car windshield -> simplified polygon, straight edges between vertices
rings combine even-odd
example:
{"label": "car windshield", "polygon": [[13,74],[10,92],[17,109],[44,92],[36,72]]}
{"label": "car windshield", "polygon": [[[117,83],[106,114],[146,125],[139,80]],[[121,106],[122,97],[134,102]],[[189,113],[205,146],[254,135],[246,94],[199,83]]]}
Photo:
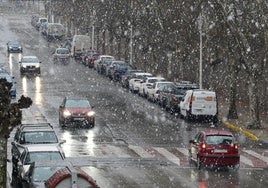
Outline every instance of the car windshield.
{"label": "car windshield", "polygon": [[56,53],[59,54],[68,54],[69,53],[68,49],[57,49]]}
{"label": "car windshield", "polygon": [[51,176],[57,171],[63,167],[36,167],[34,170],[33,177],[33,181],[36,182],[41,182],[46,180]]}
{"label": "car windshield", "polygon": [[57,160],[63,160],[63,158],[60,152],[56,151],[39,151],[37,152],[29,152],[27,156],[26,157],[25,164],[28,164],[34,162],[40,161]]}
{"label": "car windshield", "polygon": [[22,144],[31,144],[48,143],[57,143],[58,141],[58,139],[54,131],[32,131],[30,132],[26,132],[22,133],[21,145]]}
{"label": "car windshield", "polygon": [[15,41],[12,41],[7,44],[11,45],[18,46],[20,45],[19,42]]}
{"label": "car windshield", "polygon": [[22,57],[22,62],[31,63],[37,63],[40,61],[35,57],[24,57],[23,59]]}
{"label": "car windshield", "polygon": [[89,100],[67,100],[65,106],[65,107],[70,108],[89,108],[90,106],[90,105],[88,101]]}
{"label": "car windshield", "polygon": [[224,145],[228,145],[233,144],[233,140],[232,136],[226,135],[207,135],[206,138],[206,143],[208,144],[212,144],[219,145],[217,144]]}

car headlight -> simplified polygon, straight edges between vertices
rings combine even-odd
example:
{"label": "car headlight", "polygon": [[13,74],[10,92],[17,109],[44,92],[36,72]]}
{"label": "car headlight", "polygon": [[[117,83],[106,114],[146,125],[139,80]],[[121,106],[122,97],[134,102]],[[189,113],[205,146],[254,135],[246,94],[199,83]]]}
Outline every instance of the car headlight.
{"label": "car headlight", "polygon": [[11,48],[13,47],[9,46],[10,49],[13,49]]}
{"label": "car headlight", "polygon": [[37,63],[36,68],[39,68],[40,66],[40,64],[38,64]]}
{"label": "car headlight", "polygon": [[86,115],[90,117],[95,115],[95,112],[94,111],[90,111],[87,113],[88,114]]}
{"label": "car headlight", "polygon": [[26,68],[28,66],[26,65],[22,65],[23,68]]}
{"label": "car headlight", "polygon": [[63,113],[63,116],[66,118],[70,116],[71,116],[71,112],[67,110],[66,109]]}

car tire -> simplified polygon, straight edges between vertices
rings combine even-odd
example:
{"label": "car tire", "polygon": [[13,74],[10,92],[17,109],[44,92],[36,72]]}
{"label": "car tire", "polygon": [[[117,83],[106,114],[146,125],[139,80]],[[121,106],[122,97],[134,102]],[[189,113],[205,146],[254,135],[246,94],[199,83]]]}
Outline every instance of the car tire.
{"label": "car tire", "polygon": [[197,156],[196,165],[196,169],[200,170],[201,169],[201,165],[200,158],[201,157]]}

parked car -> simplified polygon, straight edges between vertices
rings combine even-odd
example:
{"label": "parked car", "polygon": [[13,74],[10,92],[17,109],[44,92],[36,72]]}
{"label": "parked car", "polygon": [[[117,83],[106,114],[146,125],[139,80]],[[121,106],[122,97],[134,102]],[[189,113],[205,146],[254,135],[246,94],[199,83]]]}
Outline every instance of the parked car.
{"label": "parked car", "polygon": [[29,168],[25,170],[22,174],[24,175],[21,177],[20,183],[23,188],[30,188],[45,187],[45,181],[47,180],[54,174],[59,170],[67,167],[69,166],[73,167],[72,166],[69,161],[63,160],[65,161],[60,160],[52,161],[45,161],[47,160],[39,162],[40,161],[38,161],[31,163]]}
{"label": "parked car", "polygon": [[196,89],[199,87],[196,84],[189,82],[186,83],[185,81],[181,82],[177,82],[173,87],[164,87],[162,91],[160,92],[159,97],[159,101],[160,105],[168,111],[169,111],[173,114],[174,113],[180,113],[180,108],[179,104],[187,90]]}
{"label": "parked car", "polygon": [[40,26],[43,24],[47,23],[48,21],[49,20],[45,17],[39,17],[36,22],[35,25],[36,30],[40,31],[38,30],[40,30]]}
{"label": "parked car", "polygon": [[103,75],[107,76],[108,73],[107,72],[108,68],[107,68],[111,62],[112,61],[114,60],[112,59],[103,59],[100,63],[99,61],[98,72],[99,73]]}
{"label": "parked car", "polygon": [[18,41],[11,41],[7,42],[7,52],[10,53],[16,52],[21,53],[23,52],[23,48],[20,42]]}
{"label": "parked car", "polygon": [[169,81],[160,81],[158,82],[154,82],[152,86],[148,86],[147,93],[146,92],[147,98],[148,100],[154,102],[159,103],[159,97],[160,89],[161,91],[164,87],[165,86],[169,86],[174,85],[174,83]]}
{"label": "parked car", "polygon": [[66,48],[65,48],[59,47],[61,48],[56,48],[56,49],[53,53],[52,55],[53,59],[53,61],[54,63],[59,62],[66,63],[70,62],[70,56],[71,58],[70,51]]}
{"label": "parked car", "polygon": [[35,56],[23,56],[19,63],[20,65],[20,73],[23,74],[26,72],[33,72],[39,74],[41,74],[41,70],[40,67],[41,61]]}
{"label": "parked car", "polygon": [[86,51],[82,53],[82,63],[86,66],[90,68],[93,68],[94,66],[94,61],[98,58],[99,54],[96,50],[88,49]]}
{"label": "parked car", "polygon": [[62,127],[70,126],[75,128],[80,126],[85,127],[90,127],[90,128],[94,127],[95,123],[95,112],[93,111],[93,107],[90,103],[88,99],[80,96],[70,96],[64,98],[60,106],[59,107],[59,125]]}
{"label": "parked car", "polygon": [[115,58],[113,56],[109,55],[100,55],[94,62],[94,69],[98,71],[99,73],[101,68],[101,63],[106,59],[115,60]]}
{"label": "parked car", "polygon": [[129,88],[129,80],[132,76],[134,74],[138,72],[143,72],[145,71],[134,69],[128,69],[130,70],[126,70],[128,71],[123,75],[121,79],[121,83],[122,87]]}
{"label": "parked car", "polygon": [[[12,147],[11,148],[12,157],[13,165],[16,165],[16,161],[22,153],[25,147],[29,145],[36,144],[50,144],[59,145],[65,142],[63,141],[59,141],[59,140],[52,126],[48,123],[37,123],[35,124],[21,124],[16,130],[15,134],[14,139],[11,143]],[[15,171],[13,171],[13,173],[18,173]],[[14,167],[12,169],[16,170]]]}
{"label": "parked car", "polygon": [[216,123],[218,121],[217,117],[218,111],[216,93],[213,91],[206,90],[202,89],[195,89],[191,90],[187,90],[185,94],[180,103],[180,116],[188,120],[203,118],[210,120]]}
{"label": "parked car", "polygon": [[33,162],[52,161],[64,160],[65,159],[65,155],[63,151],[60,146],[56,145],[36,144],[32,144],[34,145],[29,145],[25,147],[22,153],[18,159],[16,165],[13,166],[17,169],[17,171],[16,177],[14,173],[12,175],[21,181],[23,178],[25,173]]}
{"label": "parked car", "polygon": [[12,86],[9,93],[11,99],[12,98],[16,98],[16,83],[14,79],[14,76],[11,76],[7,71],[3,70],[1,70],[0,73],[0,79],[3,78],[1,79],[6,79],[6,81],[12,84]]}
{"label": "parked car", "polygon": [[121,81],[123,75],[125,75],[128,70],[131,70],[135,68],[131,65],[127,63],[122,63],[124,64],[116,64],[111,70],[111,79],[114,81]]}
{"label": "parked car", "polygon": [[107,69],[107,76],[112,80],[113,79],[114,69],[116,66],[117,65],[123,65],[127,63],[124,61],[116,60],[112,60]]}
{"label": "parked car", "polygon": [[139,88],[138,93],[140,96],[147,97],[148,89],[149,86],[150,88],[153,84],[154,83],[160,81],[166,81],[165,78],[161,77],[147,77],[143,79],[141,83]]}
{"label": "parked car", "polygon": [[195,135],[193,139],[189,141],[189,156],[190,162],[193,161],[195,162],[198,169],[199,169],[203,166],[229,167],[235,168],[239,168],[240,158],[240,153],[238,149],[238,144],[235,138],[231,132],[224,130],[209,129],[209,130],[200,131]]}
{"label": "parked car", "polygon": [[130,91],[134,93],[138,93],[140,85],[141,85],[141,83],[144,79],[145,78],[154,76],[150,73],[142,72],[138,72],[133,74],[132,74],[131,78],[129,80],[129,85],[128,83]]}

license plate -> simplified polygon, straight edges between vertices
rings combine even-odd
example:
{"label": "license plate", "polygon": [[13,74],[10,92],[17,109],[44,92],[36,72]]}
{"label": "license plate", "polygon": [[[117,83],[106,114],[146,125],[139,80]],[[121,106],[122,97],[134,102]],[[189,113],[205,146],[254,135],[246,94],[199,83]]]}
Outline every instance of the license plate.
{"label": "license plate", "polygon": [[225,149],[216,149],[215,148],[214,153],[227,153],[227,150]]}
{"label": "license plate", "polygon": [[84,120],[84,118],[74,118],[75,121],[80,121]]}

